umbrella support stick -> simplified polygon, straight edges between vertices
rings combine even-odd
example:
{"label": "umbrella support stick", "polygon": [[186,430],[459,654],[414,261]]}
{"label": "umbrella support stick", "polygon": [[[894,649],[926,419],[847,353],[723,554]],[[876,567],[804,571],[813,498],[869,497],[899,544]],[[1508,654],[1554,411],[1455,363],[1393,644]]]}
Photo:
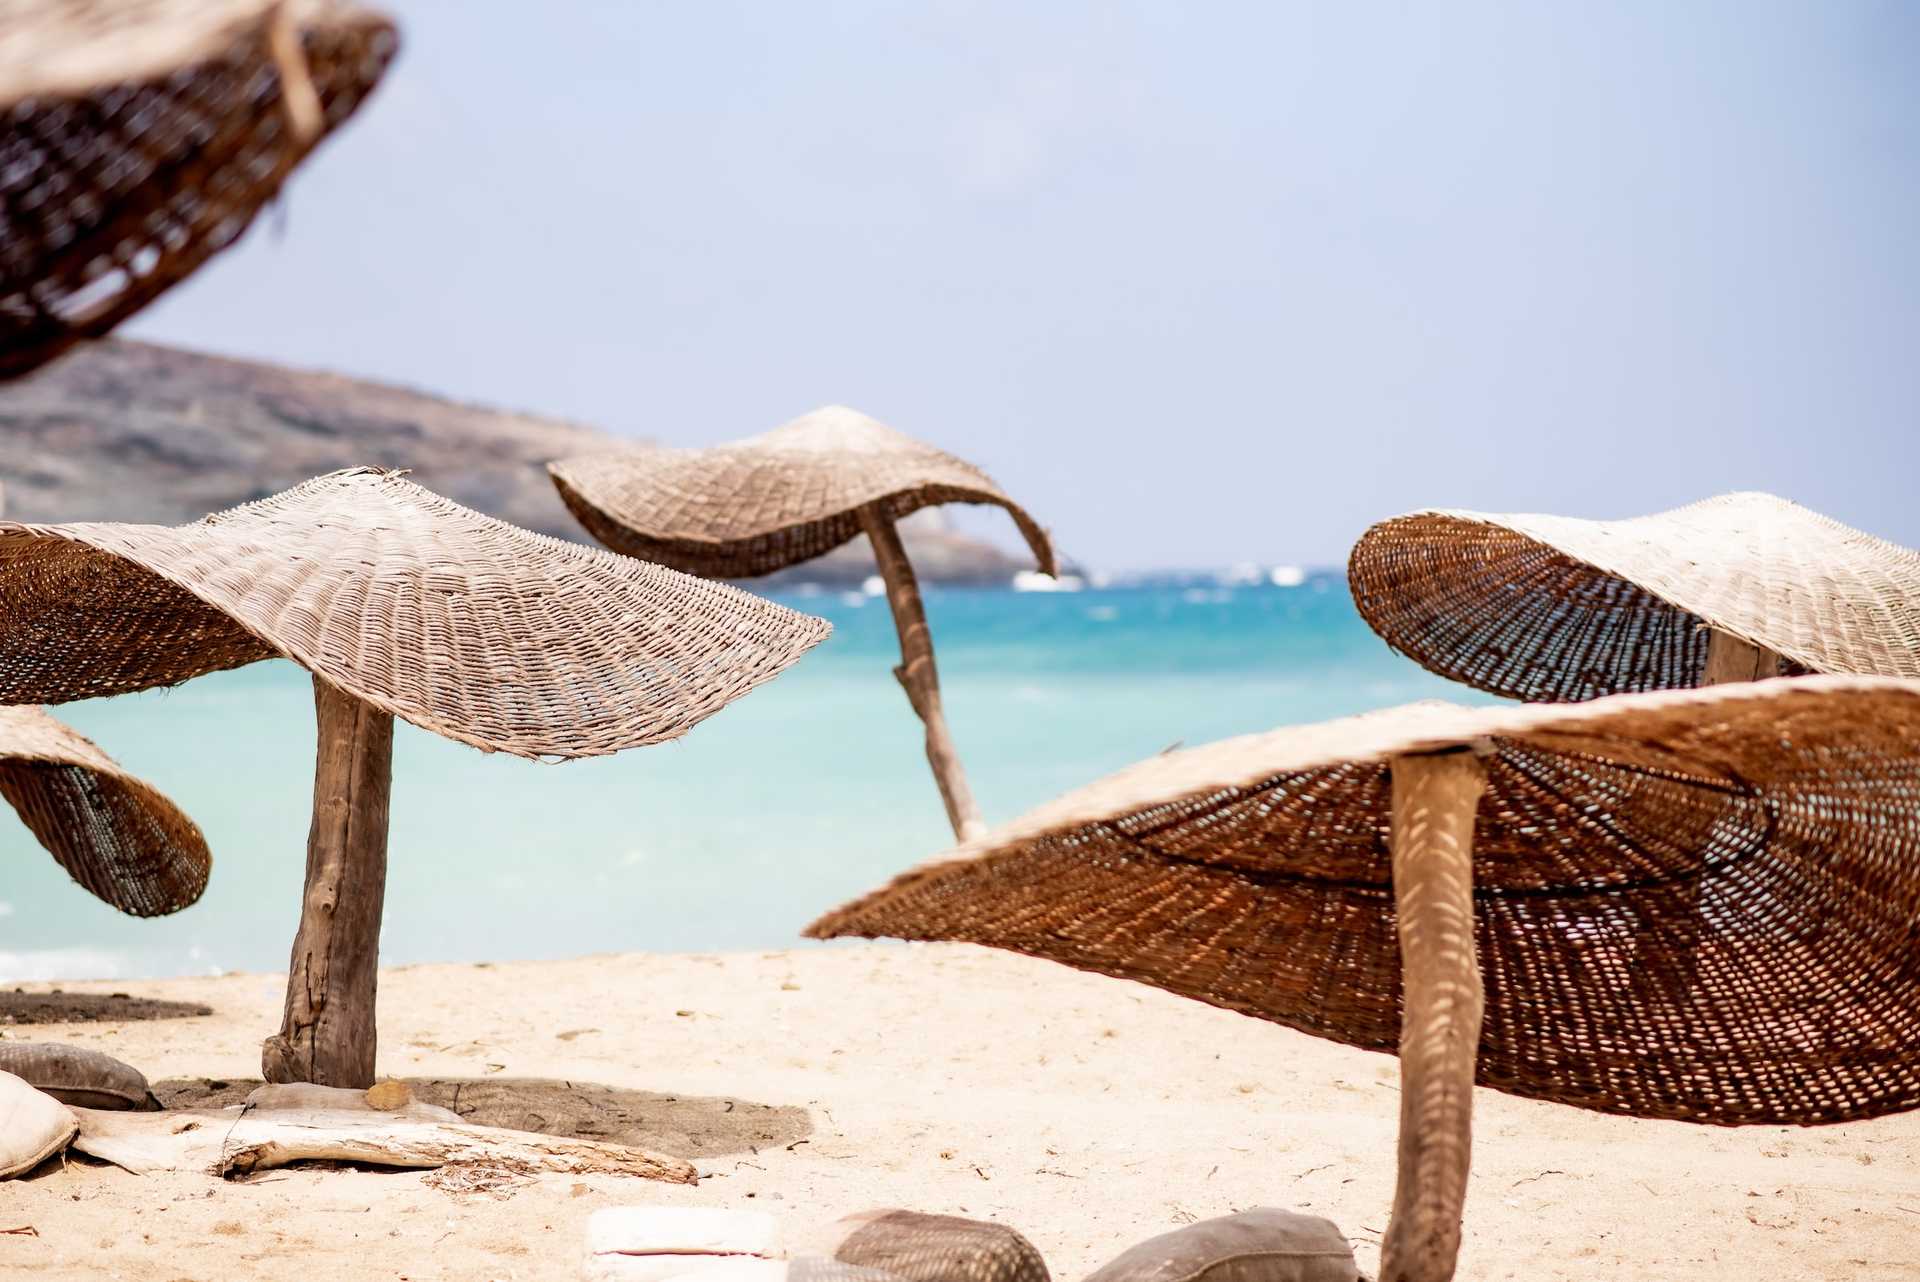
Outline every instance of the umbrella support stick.
{"label": "umbrella support stick", "polygon": [[[1702,680],[1702,686],[1747,682],[1775,677],[1781,672],[1781,658],[1775,653],[1715,628],[1709,628],[1707,654]],[[1671,928],[1677,967],[1673,972],[1677,981],[1676,994],[1682,1002],[1691,998],[1698,972],[1697,945],[1702,934],[1700,914],[1700,883],[1696,882],[1690,894],[1690,912],[1675,915]]]}
{"label": "umbrella support stick", "polygon": [[1446,1282],[1454,1276],[1471,1154],[1471,1103],[1485,994],[1476,953],[1472,888],[1472,845],[1476,808],[1487,783],[1484,762],[1472,750],[1399,756],[1392,760],[1392,872],[1403,972],[1400,1121],[1395,1201],[1382,1249],[1381,1282]]}
{"label": "umbrella support stick", "polygon": [[309,1082],[332,1086],[363,1088],[373,1084],[376,1046],[375,1009],[379,937],[384,900],[393,718],[314,676],[317,740],[315,784],[301,921],[292,950],[282,1031],[263,1044],[262,1071],[267,1082]]}
{"label": "umbrella support stick", "polygon": [[1702,685],[1714,685],[1770,678],[1779,675],[1781,663],[1779,655],[1717,629],[1709,629],[1707,656]]}
{"label": "umbrella support stick", "polygon": [[880,504],[867,504],[859,512],[885,586],[901,644],[902,662],[893,671],[925,727],[927,756],[957,839],[965,842],[984,835],[986,830],[944,717],[931,639],[917,582],[891,515]]}

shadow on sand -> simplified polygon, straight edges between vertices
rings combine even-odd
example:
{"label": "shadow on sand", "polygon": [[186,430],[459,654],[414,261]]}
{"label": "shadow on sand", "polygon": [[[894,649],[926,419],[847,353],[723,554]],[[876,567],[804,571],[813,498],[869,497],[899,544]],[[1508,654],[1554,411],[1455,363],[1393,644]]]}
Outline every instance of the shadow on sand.
{"label": "shadow on sand", "polygon": [[[724,1097],[680,1096],[557,1079],[488,1077],[477,1079],[406,1079],[417,1099],[449,1108],[475,1124],[624,1144],[691,1160],[789,1145],[812,1134],[812,1122],[806,1108],[765,1104]],[[169,1109],[215,1108],[242,1103],[260,1080],[170,1079],[151,1084],[154,1095]]]}
{"label": "shadow on sand", "polygon": [[103,994],[69,993],[58,990],[31,992],[17,988],[10,991],[0,990],[0,1026],[20,1025],[117,1022],[210,1016],[214,1011],[205,1005],[140,997],[124,993]]}

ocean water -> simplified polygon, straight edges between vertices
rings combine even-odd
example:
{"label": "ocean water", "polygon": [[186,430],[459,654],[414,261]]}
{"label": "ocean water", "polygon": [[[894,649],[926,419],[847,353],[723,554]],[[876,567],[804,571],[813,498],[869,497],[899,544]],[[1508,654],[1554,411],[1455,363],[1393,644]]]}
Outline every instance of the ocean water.
{"label": "ocean water", "polygon": [[[786,674],[710,719],[682,741],[589,761],[549,764],[481,753],[397,722],[383,962],[509,960],[634,950],[720,950],[788,948],[813,916],[951,844],[942,806],[924,760],[920,727],[889,671],[899,655],[886,600],[856,593],[796,592],[781,599],[833,621],[835,634]],[[1164,748],[1432,697],[1482,701],[1391,653],[1360,620],[1338,574],[1311,574],[1299,587],[1221,586],[1211,579],[1066,593],[930,589],[926,597],[952,729],[989,824]],[[66,705],[57,711],[132,770],[160,786],[203,826],[215,858],[211,884],[200,903],[167,919],[122,917],[74,886],[7,808],[0,807],[0,980],[135,977],[284,968],[298,917],[313,765],[312,687],[304,671],[279,660],[199,679],[176,689]]]}

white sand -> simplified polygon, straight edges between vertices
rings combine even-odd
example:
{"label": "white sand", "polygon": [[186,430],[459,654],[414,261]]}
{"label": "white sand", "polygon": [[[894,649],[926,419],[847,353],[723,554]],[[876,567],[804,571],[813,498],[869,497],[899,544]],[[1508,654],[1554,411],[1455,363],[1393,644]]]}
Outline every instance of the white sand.
{"label": "white sand", "polygon": [[[1397,1099],[1395,1062],[1130,984],[967,946],[866,946],[756,955],[634,956],[495,966],[422,966],[385,972],[381,982],[381,1073],[408,1078],[551,1079],[662,1093],[662,1099],[627,1098],[646,1115],[653,1146],[691,1157],[704,1177],[697,1189],[610,1178],[543,1177],[504,1196],[442,1193],[417,1173],[293,1169],[237,1185],[190,1173],[138,1177],[78,1160],[0,1187],[0,1229],[32,1224],[39,1235],[0,1234],[0,1277],[162,1279],[573,1278],[590,1210],[610,1204],[736,1205],[768,1209],[794,1222],[885,1204],[1003,1219],[1031,1236],[1061,1279],[1075,1279],[1135,1241],[1196,1218],[1267,1203],[1328,1215],[1355,1241],[1363,1269],[1372,1272],[1392,1186]],[[1920,1277],[1920,1113],[1825,1129],[1722,1129],[1612,1118],[1482,1091],[1476,1097],[1476,1147],[1461,1279],[1836,1279]],[[215,979],[64,986],[206,1002],[218,1012],[207,1019],[6,1029],[6,1035],[93,1045],[130,1061],[154,1078],[258,1078],[258,1042],[278,1026],[281,978],[239,974]],[[728,1108],[715,1095],[777,1108]]]}

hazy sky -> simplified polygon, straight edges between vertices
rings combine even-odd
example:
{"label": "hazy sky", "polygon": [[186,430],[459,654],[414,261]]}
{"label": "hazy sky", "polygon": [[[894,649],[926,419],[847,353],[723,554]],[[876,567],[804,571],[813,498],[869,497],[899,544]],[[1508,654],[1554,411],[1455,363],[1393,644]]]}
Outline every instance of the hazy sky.
{"label": "hazy sky", "polygon": [[1198,565],[1247,559],[1335,562],[1370,520],[1430,504],[1626,516],[1734,488],[1768,488],[1910,545],[1920,538],[1920,6],[1901,2],[1561,4],[868,3],[399,2],[405,50],[373,102],[294,179],[281,212],[129,329],[141,337],[371,376],[689,445],[749,435],[825,402],[846,402],[982,464],[1054,529],[1067,553],[1100,567]]}

